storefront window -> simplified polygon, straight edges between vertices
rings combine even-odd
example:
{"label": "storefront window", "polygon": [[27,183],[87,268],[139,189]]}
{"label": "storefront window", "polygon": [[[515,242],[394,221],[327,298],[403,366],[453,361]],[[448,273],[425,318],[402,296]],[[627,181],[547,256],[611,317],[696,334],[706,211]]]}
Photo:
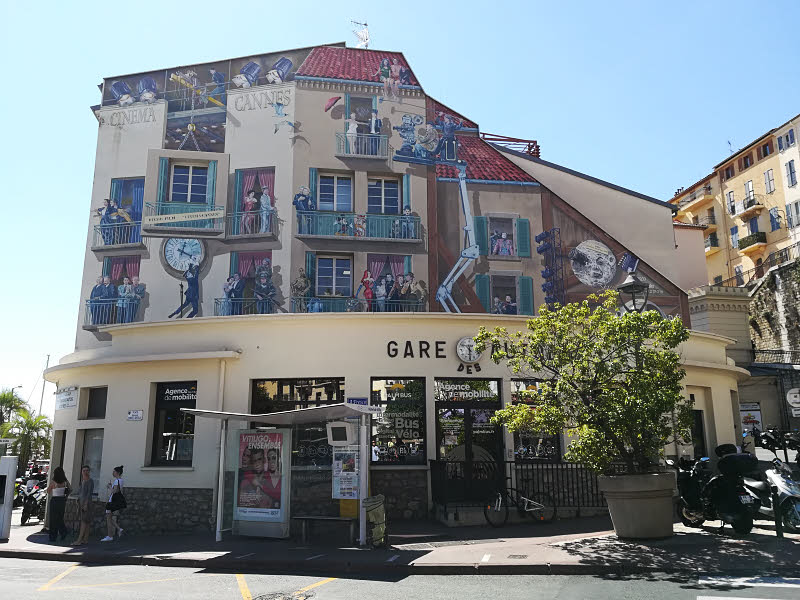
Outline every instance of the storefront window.
{"label": "storefront window", "polygon": [[[560,436],[549,435],[544,433],[524,432],[514,432],[514,452],[515,460],[534,460],[538,462],[550,460],[554,461],[561,460]],[[511,398],[512,404],[524,403],[532,406],[533,404],[530,396],[524,392],[535,390],[537,386],[537,380],[511,380]]]}
{"label": "storefront window", "polygon": [[191,466],[192,462],[195,417],[180,410],[182,408],[196,408],[197,381],[156,383],[156,401],[154,421],[152,464],[167,466]]}
{"label": "storefront window", "polygon": [[[489,464],[502,461],[502,437],[500,428],[491,423],[491,418],[496,410],[500,408],[499,381],[478,379],[436,379],[434,385],[436,403],[438,459],[448,461],[462,461]],[[470,476],[479,477],[477,468]]]}
{"label": "storefront window", "polygon": [[90,474],[94,484],[94,492],[99,493],[100,488],[99,486],[104,435],[104,429],[88,429],[84,430],[83,447],[82,451],[81,466],[86,465],[90,467]]}
{"label": "storefront window", "polygon": [[413,379],[372,379],[372,405],[384,407],[380,416],[373,417],[371,433],[371,462],[376,465],[385,464],[389,465],[406,464],[426,464],[425,441],[425,378],[415,378]]}

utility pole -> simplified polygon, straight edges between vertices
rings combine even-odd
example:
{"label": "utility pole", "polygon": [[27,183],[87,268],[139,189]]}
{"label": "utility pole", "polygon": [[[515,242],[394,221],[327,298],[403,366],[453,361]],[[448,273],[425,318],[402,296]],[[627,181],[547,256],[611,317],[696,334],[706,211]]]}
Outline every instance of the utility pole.
{"label": "utility pole", "polygon": [[[46,383],[46,382],[44,378],[44,374],[42,372],[42,389],[40,399],[40,404],[38,413],[39,417],[42,413],[42,409],[44,390]],[[47,356],[46,365],[44,371],[45,369],[46,371],[49,366],[49,355],[50,357],[49,353]]]}

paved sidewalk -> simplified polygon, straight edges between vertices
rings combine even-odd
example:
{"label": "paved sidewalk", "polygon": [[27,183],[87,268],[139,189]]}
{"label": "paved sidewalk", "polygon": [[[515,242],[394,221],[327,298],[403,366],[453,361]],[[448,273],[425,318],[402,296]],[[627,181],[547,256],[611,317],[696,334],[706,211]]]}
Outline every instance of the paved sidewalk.
{"label": "paved sidewalk", "polygon": [[193,567],[216,571],[321,574],[331,576],[351,576],[400,578],[414,574],[617,574],[659,572],[731,575],[796,575],[800,558],[800,535],[788,534],[782,540],[777,538],[772,526],[762,522],[748,537],[736,537],[728,526],[721,536],[717,527],[691,529],[675,524],[676,535],[666,540],[646,542],[621,541],[614,536],[607,516],[566,520],[540,525],[529,523],[497,529],[486,527],[449,528],[434,522],[394,523],[390,549],[371,550],[343,547],[323,542],[305,547],[293,541],[228,536],[223,542],[215,543],[212,535],[146,537],[126,536],[113,543],[94,542],[81,548],[51,544],[39,525],[13,526],[10,541],[0,544],[0,557],[8,557],[90,563]]}

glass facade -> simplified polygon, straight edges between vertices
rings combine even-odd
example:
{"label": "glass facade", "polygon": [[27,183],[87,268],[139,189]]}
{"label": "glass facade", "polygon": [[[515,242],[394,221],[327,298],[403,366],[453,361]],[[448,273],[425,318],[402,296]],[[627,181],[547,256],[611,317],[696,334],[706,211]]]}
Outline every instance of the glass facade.
{"label": "glass facade", "polygon": [[196,408],[197,381],[191,381],[179,382],[157,383],[154,422],[152,455],[151,464],[165,466],[192,466],[195,417],[180,410],[182,408]]}
{"label": "glass facade", "polygon": [[373,378],[371,405],[383,407],[383,413],[372,418],[371,435],[371,463],[377,465],[384,464],[388,465],[407,464],[426,465],[425,440],[426,431],[425,410],[425,378],[403,378],[377,379]]}

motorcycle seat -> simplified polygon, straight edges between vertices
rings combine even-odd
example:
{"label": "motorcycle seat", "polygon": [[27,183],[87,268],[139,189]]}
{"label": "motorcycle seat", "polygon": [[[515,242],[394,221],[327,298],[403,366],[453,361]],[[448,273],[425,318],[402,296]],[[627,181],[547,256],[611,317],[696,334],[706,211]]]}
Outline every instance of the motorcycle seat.
{"label": "motorcycle seat", "polygon": [[762,481],[744,478],[744,482],[745,486],[755,491],[768,493],[770,488],[768,484]]}

